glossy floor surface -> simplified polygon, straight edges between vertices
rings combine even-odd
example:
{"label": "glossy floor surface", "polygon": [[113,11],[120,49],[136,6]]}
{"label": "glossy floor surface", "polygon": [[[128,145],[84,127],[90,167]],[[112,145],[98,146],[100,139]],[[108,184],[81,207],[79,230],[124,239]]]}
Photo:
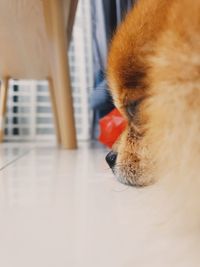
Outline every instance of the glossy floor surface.
{"label": "glossy floor surface", "polygon": [[[155,267],[200,267],[200,239],[198,223],[194,214],[185,209],[181,201],[173,200],[175,193],[172,189],[169,193],[165,185],[159,183],[151,187],[140,189],[124,186],[116,181],[104,161],[106,150],[102,148],[83,145],[76,151],[59,150],[52,146],[25,144],[2,144],[0,150],[0,267],[7,267]],[[182,198],[187,200],[186,195]]]}

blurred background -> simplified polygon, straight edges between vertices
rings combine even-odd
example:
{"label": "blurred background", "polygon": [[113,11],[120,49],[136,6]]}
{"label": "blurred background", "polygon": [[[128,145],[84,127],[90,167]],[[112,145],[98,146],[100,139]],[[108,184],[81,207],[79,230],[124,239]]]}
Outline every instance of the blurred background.
{"label": "blurred background", "polygon": [[[69,47],[68,55],[69,61],[74,113],[77,139],[80,141],[94,140],[98,139],[99,133],[99,120],[114,108],[111,97],[107,89],[106,74],[106,67],[107,55],[109,44],[117,26],[122,20],[127,11],[132,7],[134,0],[112,0],[108,1],[104,0],[100,1],[88,0],[78,0],[77,7],[72,34]],[[8,93],[7,108],[4,130],[5,134],[4,141],[56,141],[55,130],[47,81],[25,80],[10,80]]]}

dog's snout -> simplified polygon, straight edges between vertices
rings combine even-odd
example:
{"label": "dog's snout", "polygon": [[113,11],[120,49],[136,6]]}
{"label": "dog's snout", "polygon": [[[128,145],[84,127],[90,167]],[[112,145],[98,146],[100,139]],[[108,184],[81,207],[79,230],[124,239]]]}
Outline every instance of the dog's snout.
{"label": "dog's snout", "polygon": [[112,151],[110,151],[107,155],[105,159],[106,159],[106,161],[111,169],[112,168],[113,168],[116,162],[117,157],[117,153]]}

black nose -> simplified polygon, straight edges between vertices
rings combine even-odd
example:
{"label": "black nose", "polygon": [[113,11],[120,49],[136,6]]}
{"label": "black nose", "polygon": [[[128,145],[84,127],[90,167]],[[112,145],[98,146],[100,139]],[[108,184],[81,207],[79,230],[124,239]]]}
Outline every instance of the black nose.
{"label": "black nose", "polygon": [[113,168],[116,162],[117,157],[117,153],[112,151],[110,151],[107,155],[105,159],[106,159],[106,161],[111,169],[112,168]]}

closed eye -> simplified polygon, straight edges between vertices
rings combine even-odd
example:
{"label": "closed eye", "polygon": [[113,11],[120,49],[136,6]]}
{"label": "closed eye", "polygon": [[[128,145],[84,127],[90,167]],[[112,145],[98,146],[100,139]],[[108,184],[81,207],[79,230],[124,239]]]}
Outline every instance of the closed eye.
{"label": "closed eye", "polygon": [[134,101],[130,103],[126,106],[126,111],[129,118],[130,119],[136,119],[137,117],[139,105],[140,104],[142,100],[140,99],[135,101]]}

